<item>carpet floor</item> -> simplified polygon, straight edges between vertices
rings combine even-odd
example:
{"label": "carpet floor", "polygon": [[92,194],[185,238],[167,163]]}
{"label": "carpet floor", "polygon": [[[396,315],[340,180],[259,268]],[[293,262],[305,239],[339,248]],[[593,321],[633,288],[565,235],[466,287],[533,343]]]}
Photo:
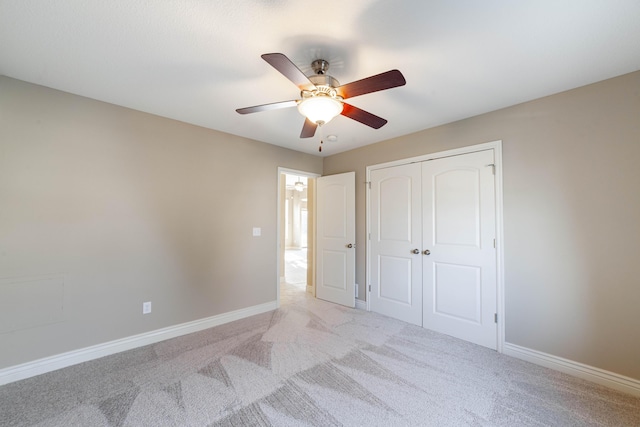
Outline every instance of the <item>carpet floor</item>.
{"label": "carpet floor", "polygon": [[5,426],[419,426],[640,426],[640,399],[554,371],[499,354],[494,351],[373,313],[342,307],[315,299],[296,287],[284,285],[281,291],[282,308],[274,311],[199,332],[88,362],[0,387],[0,425]]}
{"label": "carpet floor", "polygon": [[287,249],[285,252],[285,279],[288,284],[306,284],[307,280],[307,251],[306,247],[301,249]]}

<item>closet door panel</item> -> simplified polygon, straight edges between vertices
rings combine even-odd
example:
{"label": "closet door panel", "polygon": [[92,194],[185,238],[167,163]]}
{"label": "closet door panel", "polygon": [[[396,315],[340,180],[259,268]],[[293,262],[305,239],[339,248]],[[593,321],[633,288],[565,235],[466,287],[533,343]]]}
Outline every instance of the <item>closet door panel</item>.
{"label": "closet door panel", "polygon": [[422,261],[420,253],[421,243],[421,205],[420,201],[421,171],[419,164],[411,164],[371,171],[370,207],[371,211],[371,290],[369,294],[371,310],[417,325],[422,325]]}
{"label": "closet door panel", "polygon": [[422,162],[423,245],[430,255],[423,255],[423,326],[430,329],[495,349],[497,344],[497,330],[495,319],[497,300],[496,296],[495,205],[495,187],[493,171],[493,150],[489,150]]}

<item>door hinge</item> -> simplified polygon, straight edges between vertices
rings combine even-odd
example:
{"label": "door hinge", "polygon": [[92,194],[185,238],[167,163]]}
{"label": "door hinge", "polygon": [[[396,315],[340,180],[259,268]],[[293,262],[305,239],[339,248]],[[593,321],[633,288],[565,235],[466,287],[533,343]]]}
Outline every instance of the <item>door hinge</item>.
{"label": "door hinge", "polygon": [[498,317],[497,313],[494,313],[494,323],[496,323],[497,325],[498,321]]}
{"label": "door hinge", "polygon": [[488,167],[492,167],[492,174],[495,175],[496,171],[496,165],[494,164],[489,164],[485,166]]}
{"label": "door hinge", "polygon": [[369,187],[367,188],[371,189],[371,183],[372,182],[368,181],[364,183]]}
{"label": "door hinge", "polygon": [[496,240],[494,237],[493,242],[493,247],[496,248]]}
{"label": "door hinge", "polygon": [[368,285],[368,291],[371,292],[371,285]]}
{"label": "door hinge", "polygon": [[371,233],[368,233],[368,239],[371,240]]}

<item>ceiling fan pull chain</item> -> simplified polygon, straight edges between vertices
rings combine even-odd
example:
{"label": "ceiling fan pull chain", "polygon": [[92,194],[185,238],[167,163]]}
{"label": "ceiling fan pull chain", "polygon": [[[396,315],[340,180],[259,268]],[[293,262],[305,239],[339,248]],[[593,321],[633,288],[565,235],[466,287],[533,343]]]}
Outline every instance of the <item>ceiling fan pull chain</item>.
{"label": "ceiling fan pull chain", "polygon": [[319,125],[320,131],[320,139],[319,152],[322,152],[323,136],[323,127],[320,123]]}

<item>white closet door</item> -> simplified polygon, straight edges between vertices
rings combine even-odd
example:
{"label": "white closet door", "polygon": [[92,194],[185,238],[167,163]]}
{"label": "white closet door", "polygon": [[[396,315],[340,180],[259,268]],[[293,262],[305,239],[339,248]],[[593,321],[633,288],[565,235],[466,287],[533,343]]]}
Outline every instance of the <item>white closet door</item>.
{"label": "white closet door", "polygon": [[374,170],[370,173],[371,184],[370,199],[371,249],[371,290],[369,294],[370,310],[417,325],[422,325],[422,291],[421,218],[420,190],[421,184],[421,164],[409,164],[390,168]]}
{"label": "white closet door", "polygon": [[495,191],[493,168],[493,150],[479,152],[422,162],[423,250],[429,251],[429,255],[423,255],[424,306],[423,311],[423,327],[495,349],[497,345],[497,326],[494,319],[496,311],[496,251],[493,243],[496,236]]}

